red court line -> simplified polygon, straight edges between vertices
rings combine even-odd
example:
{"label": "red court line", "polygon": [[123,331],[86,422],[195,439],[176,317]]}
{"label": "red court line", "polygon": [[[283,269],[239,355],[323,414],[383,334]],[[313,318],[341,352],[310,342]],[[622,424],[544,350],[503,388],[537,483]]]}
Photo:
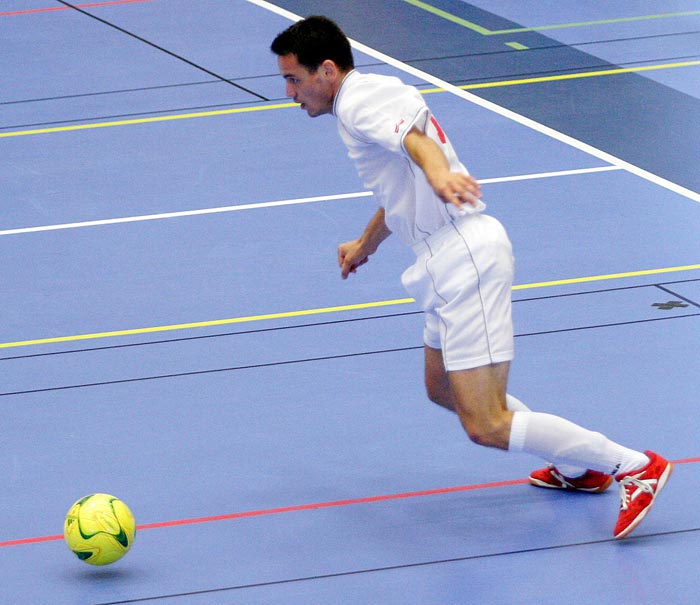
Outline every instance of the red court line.
{"label": "red court line", "polygon": [[[51,7],[45,8],[29,9],[18,11],[6,12],[0,13],[0,17],[23,15],[35,13],[42,13],[68,10],[72,10],[72,8],[67,6],[61,6],[59,7]],[[149,2],[153,0],[113,0],[109,1],[98,2],[87,4],[76,5],[75,8],[83,9],[97,7],[135,3]]]}
{"label": "red court line", "polygon": [[[349,499],[249,511],[213,516],[176,520],[139,525],[136,527],[138,531],[153,529],[214,522],[279,514],[353,505],[397,500],[436,495],[520,485],[528,483],[527,479],[503,481],[436,489]],[[61,540],[63,539],[63,535],[53,535],[40,537],[12,540],[0,542],[0,548]],[[700,463],[700,457],[671,461],[676,465],[681,464]]]}
{"label": "red court line", "polygon": [[[137,530],[143,530],[237,519],[302,511],[386,501],[451,493],[516,485],[526,483],[527,479],[514,480],[420,491],[367,497],[325,502],[250,511],[213,516],[169,521],[138,525]],[[0,547],[6,547],[59,540],[63,539],[63,535],[53,535],[0,542]]]}
{"label": "red court line", "polygon": [[139,529],[149,529],[219,521],[277,514],[352,505],[428,496],[474,490],[509,486],[527,483],[527,479],[514,480],[481,484],[394,494],[342,500],[259,510],[215,516],[155,523],[139,526]]}

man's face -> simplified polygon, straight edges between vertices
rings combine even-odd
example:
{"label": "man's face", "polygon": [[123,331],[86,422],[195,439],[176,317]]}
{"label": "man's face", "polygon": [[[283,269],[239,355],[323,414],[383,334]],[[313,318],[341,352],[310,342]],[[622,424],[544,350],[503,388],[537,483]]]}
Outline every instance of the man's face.
{"label": "man's face", "polygon": [[310,72],[307,68],[299,64],[297,57],[293,54],[278,56],[278,64],[280,72],[286,82],[286,96],[301,104],[301,108],[306,111],[310,117],[315,117],[332,112],[333,102],[336,90],[332,70],[327,69],[324,62],[315,72]]}

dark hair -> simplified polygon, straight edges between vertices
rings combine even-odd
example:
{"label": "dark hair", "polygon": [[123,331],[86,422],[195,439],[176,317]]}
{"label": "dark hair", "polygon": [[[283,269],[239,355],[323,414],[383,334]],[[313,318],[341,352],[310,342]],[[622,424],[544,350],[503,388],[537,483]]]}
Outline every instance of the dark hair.
{"label": "dark hair", "polygon": [[312,72],[316,71],[323,61],[330,59],[343,71],[349,71],[355,67],[350,44],[348,39],[339,27],[331,20],[323,16],[311,16],[292,25],[276,37],[271,46],[272,52],[280,56],[295,54],[300,65]]}

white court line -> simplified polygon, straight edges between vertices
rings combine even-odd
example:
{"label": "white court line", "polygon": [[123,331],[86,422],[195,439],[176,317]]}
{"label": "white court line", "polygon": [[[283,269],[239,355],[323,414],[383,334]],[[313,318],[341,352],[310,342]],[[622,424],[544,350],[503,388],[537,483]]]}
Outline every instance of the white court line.
{"label": "white court line", "polygon": [[[266,208],[368,197],[372,197],[372,191],[359,192],[311,197],[247,204],[174,212],[126,217],[79,222],[0,230],[0,236],[17,235],[22,234],[81,228],[177,218]],[[594,173],[621,169],[616,166],[602,166],[600,167],[501,177],[479,180],[483,184],[491,184],[527,180],[558,177]]]}
{"label": "white court line", "polygon": [[238,211],[281,206],[310,203],[372,196],[371,192],[351,193],[303,198],[248,204],[164,213],[79,222],[12,229],[0,231],[0,236],[80,228],[110,225],[146,221],[161,220],[185,217]]}
{"label": "white court line", "polygon": [[[501,106],[459,88],[428,73],[415,68],[361,43],[351,40],[352,46],[361,52],[377,59],[402,71],[431,83],[461,98],[550,137],[627,171],[639,177],[679,194],[696,202],[700,202],[700,192],[696,192],[670,181],[574,138]],[[264,0],[247,0],[248,2],[292,21],[299,21],[302,17],[272,4]]]}
{"label": "white court line", "polygon": [[523,175],[506,177],[500,177],[489,179],[478,179],[480,184],[485,184],[509,182],[547,178],[577,175],[619,170],[623,170],[620,166],[611,165],[582,169],[575,169]]}

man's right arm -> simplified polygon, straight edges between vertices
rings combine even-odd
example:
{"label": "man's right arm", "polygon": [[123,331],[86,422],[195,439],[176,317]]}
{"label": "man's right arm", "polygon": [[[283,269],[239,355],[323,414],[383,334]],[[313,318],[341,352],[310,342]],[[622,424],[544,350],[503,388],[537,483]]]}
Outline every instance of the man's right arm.
{"label": "man's right arm", "polygon": [[387,228],[385,221],[385,214],[383,208],[379,208],[368,224],[363,233],[358,239],[340,244],[338,248],[338,262],[341,269],[341,275],[342,279],[346,279],[350,273],[355,273],[357,268],[367,262],[369,256],[375,252],[379,246],[392,232]]}

